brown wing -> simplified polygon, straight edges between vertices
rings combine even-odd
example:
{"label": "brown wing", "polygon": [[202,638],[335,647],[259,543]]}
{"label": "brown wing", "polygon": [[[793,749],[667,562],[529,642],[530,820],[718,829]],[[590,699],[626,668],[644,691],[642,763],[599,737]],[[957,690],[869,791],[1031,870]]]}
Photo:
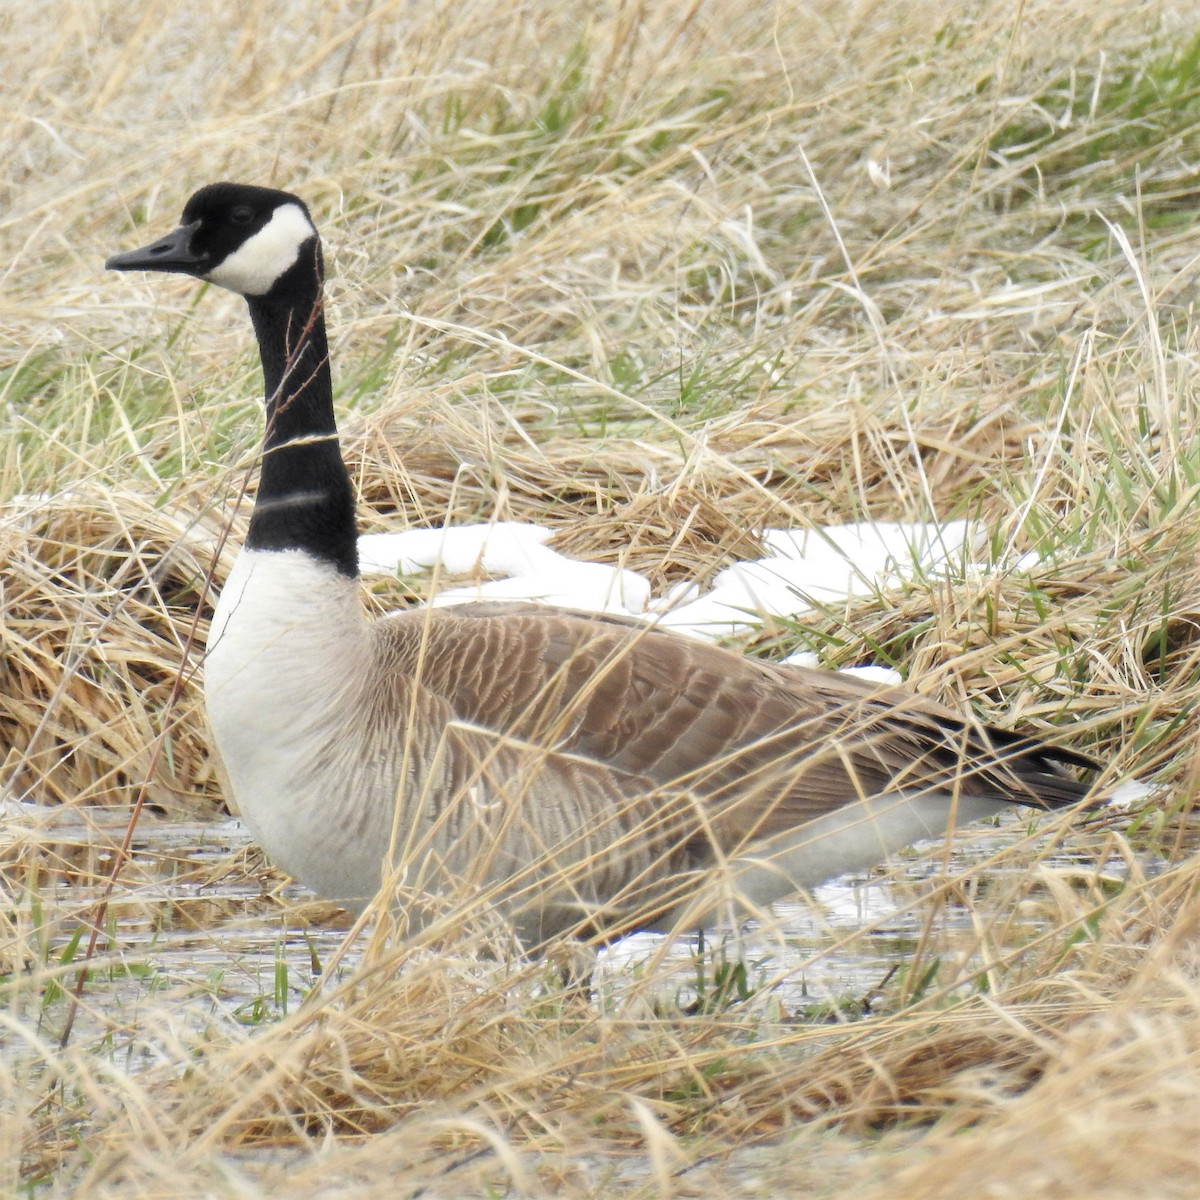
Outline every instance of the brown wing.
{"label": "brown wing", "polygon": [[881,688],[836,672],[804,670],[757,661],[715,646],[621,621],[599,620],[519,605],[483,605],[403,614],[374,625],[397,669],[446,700],[457,719],[588,760],[665,790],[680,789],[703,798],[716,825],[726,827],[738,842],[798,825],[863,797],[888,791],[961,790],[963,794],[1047,804],[1070,803],[1085,791],[1054,762],[1082,761],[977,725],[902,688]]}

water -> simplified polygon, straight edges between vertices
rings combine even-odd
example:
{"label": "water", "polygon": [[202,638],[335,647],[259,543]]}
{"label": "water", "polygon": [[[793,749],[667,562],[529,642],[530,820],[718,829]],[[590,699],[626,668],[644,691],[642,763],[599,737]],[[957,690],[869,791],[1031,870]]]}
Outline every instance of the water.
{"label": "water", "polygon": [[[343,948],[349,917],[291,884],[283,905],[263,892],[261,864],[240,821],[175,821],[144,816],[106,917],[72,1038],[112,1040],[131,1065],[154,1060],[163,1041],[214,1023],[254,1027],[294,1009],[337,957],[337,979],[349,976],[361,956],[365,937]],[[940,843],[908,859],[901,870],[838,880],[817,890],[813,903],[780,904],[770,927],[748,927],[735,938],[711,936],[698,979],[695,940],[636,935],[603,952],[593,980],[600,1003],[618,1012],[633,996],[656,1013],[695,1003],[721,982],[722,962],[733,999],[752,997],[798,1019],[850,1018],[881,1002],[894,972],[915,970],[934,973],[923,987],[950,977],[967,979],[986,962],[971,910],[988,889],[1017,897],[1005,920],[1005,939],[1019,945],[1036,937],[1053,917],[1029,890],[1028,853],[1017,852],[1010,866],[992,859],[1028,835],[1027,815],[1015,813],[1008,821],[958,837],[949,853]],[[125,830],[124,818],[109,810],[7,806],[0,855],[16,888],[6,952],[9,1012],[53,1039],[61,1032],[70,1003],[61,990],[74,986],[86,939],[79,936],[105,892],[103,881]],[[1039,860],[1037,871],[1121,881],[1128,871],[1124,859],[1111,859],[1096,873],[1102,835],[1081,830],[1057,853]],[[942,904],[929,900],[929,892],[954,879]],[[727,976],[737,960],[745,964],[744,979]]]}

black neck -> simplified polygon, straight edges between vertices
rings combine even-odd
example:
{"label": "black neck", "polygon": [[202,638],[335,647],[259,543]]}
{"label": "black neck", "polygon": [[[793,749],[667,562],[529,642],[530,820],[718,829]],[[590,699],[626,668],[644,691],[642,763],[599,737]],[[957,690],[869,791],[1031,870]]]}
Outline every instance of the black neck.
{"label": "black neck", "polygon": [[247,298],[261,354],[266,396],[266,432],[260,482],[246,542],[247,547],[258,550],[300,549],[351,577],[357,576],[357,544],[353,488],[339,450],[334,416],[328,348],[323,310],[322,265],[318,242],[303,248],[299,262],[264,296]]}

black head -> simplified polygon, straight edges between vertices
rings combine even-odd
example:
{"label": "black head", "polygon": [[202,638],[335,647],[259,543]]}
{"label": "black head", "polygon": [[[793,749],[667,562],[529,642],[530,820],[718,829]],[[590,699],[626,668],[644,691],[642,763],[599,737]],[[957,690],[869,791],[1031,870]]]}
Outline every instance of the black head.
{"label": "black head", "polygon": [[[291,193],[248,185],[216,182],[197,191],[186,204],[180,226],[166,236],[142,248],[109,257],[105,267],[116,270],[151,270],[190,274],[246,296],[265,296],[282,277],[301,260],[303,249],[318,237],[305,204]],[[316,264],[315,255],[307,260]]]}

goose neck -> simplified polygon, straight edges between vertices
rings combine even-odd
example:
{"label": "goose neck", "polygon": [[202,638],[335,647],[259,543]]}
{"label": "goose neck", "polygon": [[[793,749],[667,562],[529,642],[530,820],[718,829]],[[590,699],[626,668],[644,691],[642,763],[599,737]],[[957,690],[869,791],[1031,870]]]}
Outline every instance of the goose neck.
{"label": "goose neck", "polygon": [[305,436],[336,433],[332,396],[332,382],[322,297],[319,291],[311,297],[300,298],[290,297],[282,301],[256,297],[249,298],[250,313],[258,341],[263,371],[267,418],[265,445],[268,449]]}
{"label": "goose neck", "polygon": [[264,297],[247,297],[261,355],[266,399],[266,429],[260,481],[246,544],[249,548],[267,550],[302,550],[351,577],[357,576],[357,542],[353,488],[340,453],[334,414],[328,344],[325,326],[318,250],[317,271],[299,272],[294,280],[286,277]]}

